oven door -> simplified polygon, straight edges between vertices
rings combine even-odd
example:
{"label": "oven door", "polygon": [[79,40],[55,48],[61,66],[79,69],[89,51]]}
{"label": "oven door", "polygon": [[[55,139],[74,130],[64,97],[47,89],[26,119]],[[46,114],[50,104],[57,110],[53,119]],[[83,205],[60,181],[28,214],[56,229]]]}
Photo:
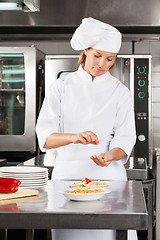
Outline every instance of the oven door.
{"label": "oven door", "polygon": [[36,111],[36,49],[31,47],[1,47],[0,50],[0,143],[0,151],[3,152],[8,151],[6,152],[27,151],[34,152],[36,149],[35,133]]}

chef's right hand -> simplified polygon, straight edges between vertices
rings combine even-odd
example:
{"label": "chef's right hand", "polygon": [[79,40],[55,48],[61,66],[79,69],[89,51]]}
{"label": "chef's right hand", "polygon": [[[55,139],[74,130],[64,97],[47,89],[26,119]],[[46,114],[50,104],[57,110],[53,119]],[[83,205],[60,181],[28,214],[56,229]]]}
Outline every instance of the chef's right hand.
{"label": "chef's right hand", "polygon": [[96,134],[95,134],[91,131],[86,131],[78,134],[74,134],[73,137],[73,143],[76,144],[80,143],[85,145],[90,144],[95,144],[95,145],[99,144],[99,140]]}

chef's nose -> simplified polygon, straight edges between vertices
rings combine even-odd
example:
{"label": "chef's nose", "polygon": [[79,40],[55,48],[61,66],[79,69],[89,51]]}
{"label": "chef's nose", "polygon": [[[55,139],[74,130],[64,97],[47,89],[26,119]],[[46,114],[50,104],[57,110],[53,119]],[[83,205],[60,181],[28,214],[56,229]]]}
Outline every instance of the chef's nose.
{"label": "chef's nose", "polygon": [[99,63],[99,67],[103,68],[102,67],[104,66],[105,62],[103,58],[100,58]]}

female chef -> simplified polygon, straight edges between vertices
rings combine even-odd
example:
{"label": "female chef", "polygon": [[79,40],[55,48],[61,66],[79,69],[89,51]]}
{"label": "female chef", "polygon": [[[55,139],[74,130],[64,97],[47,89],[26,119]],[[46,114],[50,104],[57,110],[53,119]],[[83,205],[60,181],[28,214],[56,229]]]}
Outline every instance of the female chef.
{"label": "female chef", "polygon": [[[119,80],[111,75],[109,71],[114,64],[121,45],[121,34],[117,29],[110,25],[90,17],[84,19],[73,35],[71,41],[71,45],[74,50],[82,50],[80,61],[80,65],[77,71],[70,73],[66,76],[59,79],[55,83],[50,86],[41,109],[37,123],[36,130],[40,147],[42,151],[46,151],[52,148],[57,148],[58,151],[54,168],[52,179],[81,179],[85,178],[109,180],[127,180],[124,164],[127,160],[135,143],[136,137],[135,131],[134,112],[132,103],[130,90],[122,84]],[[55,230],[56,240],[75,240],[82,239],[87,240],[91,239],[95,240],[100,239],[115,239],[115,231],[109,230],[67,230]],[[135,231],[129,231],[129,239],[133,240],[137,239]]]}

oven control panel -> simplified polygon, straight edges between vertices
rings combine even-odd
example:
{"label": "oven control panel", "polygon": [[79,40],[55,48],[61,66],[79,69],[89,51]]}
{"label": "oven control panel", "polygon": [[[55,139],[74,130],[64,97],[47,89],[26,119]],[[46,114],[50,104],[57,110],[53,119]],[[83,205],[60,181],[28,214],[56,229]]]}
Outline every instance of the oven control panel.
{"label": "oven control panel", "polygon": [[148,103],[149,105],[148,86],[149,82],[148,81],[149,61],[148,59],[144,59],[138,58],[134,60],[134,103],[135,117],[136,125],[137,141],[134,149],[134,153],[135,157],[138,157],[149,158],[149,128]]}

